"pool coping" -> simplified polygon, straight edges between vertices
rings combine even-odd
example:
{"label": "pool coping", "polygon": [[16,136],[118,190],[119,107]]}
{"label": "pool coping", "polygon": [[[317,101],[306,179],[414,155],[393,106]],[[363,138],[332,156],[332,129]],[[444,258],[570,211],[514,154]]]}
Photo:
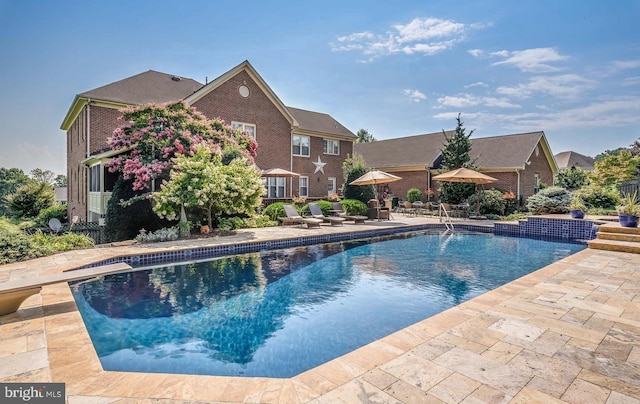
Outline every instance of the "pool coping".
{"label": "pool coping", "polygon": [[[483,353],[493,352],[492,365],[500,364],[500,348],[508,346],[538,355],[532,340],[514,344],[513,330],[488,329],[485,333],[474,331],[470,325],[488,323],[487,317],[496,320],[491,324],[515,322],[553,334],[571,336],[564,344],[594,354],[609,334],[600,330],[583,329],[570,322],[559,324],[558,312],[567,314],[591,304],[596,321],[607,321],[640,330],[640,285],[640,269],[630,268],[624,262],[640,263],[634,254],[596,251],[587,249],[496,289],[296,376],[284,379],[132,373],[103,371],[68,286],[63,284],[44,287],[40,296],[31,298],[30,306],[13,315],[0,317],[0,329],[4,348],[0,348],[0,381],[65,381],[69,402],[82,402],[92,398],[109,400],[143,398],[238,402],[329,402],[354,400],[361,394],[386,400],[410,401],[416,393],[442,400],[447,395],[471,389],[460,401],[466,397],[478,399],[489,393],[506,401],[525,396],[559,399],[584,387],[607,389],[608,395],[619,394],[640,399],[640,386],[608,376],[600,377],[597,372],[584,367],[570,380],[565,381],[562,394],[557,394],[557,381],[544,384],[540,375],[534,375],[523,386],[506,377],[502,384],[481,374],[473,375],[471,369],[455,371],[456,364],[442,362],[445,356],[455,362],[455,354],[464,353],[479,360]],[[603,282],[598,286],[565,280],[558,282],[554,278],[572,275],[602,265],[619,278],[631,283],[626,293],[635,292],[626,300],[610,297],[611,302],[586,301],[586,291],[603,293],[597,289],[613,290],[613,283]],[[55,272],[78,265],[79,261],[100,262],[97,258],[107,256],[95,250],[66,254],[15,265],[8,272],[21,270],[26,274]],[[640,350],[635,346],[624,362],[640,368]],[[567,300],[555,307],[552,301],[561,290],[566,295],[583,297],[578,301]],[[521,298],[532,289],[545,298],[544,304]],[[455,380],[474,386],[445,391],[444,387]],[[361,228],[348,225],[347,229],[330,228],[326,232],[357,231]],[[185,243],[162,246],[158,252],[185,247]],[[158,246],[130,248],[135,253],[152,250]],[[404,219],[398,227],[416,225],[414,220]],[[307,235],[309,230],[298,228],[286,230]],[[265,236],[283,238],[280,231]],[[438,369],[439,375],[432,375],[432,369]]]}

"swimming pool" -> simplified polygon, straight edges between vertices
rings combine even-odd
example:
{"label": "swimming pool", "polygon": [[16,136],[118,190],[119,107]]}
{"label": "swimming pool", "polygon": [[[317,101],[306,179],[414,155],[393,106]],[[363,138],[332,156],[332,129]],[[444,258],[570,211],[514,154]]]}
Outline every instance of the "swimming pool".
{"label": "swimming pool", "polygon": [[203,262],[179,264],[113,275],[72,285],[73,294],[102,364],[104,370],[246,376],[289,377],[316,366],[474,297],[583,249],[585,245],[560,243],[529,239],[457,232],[395,236],[387,239],[326,244],[226,257]]}

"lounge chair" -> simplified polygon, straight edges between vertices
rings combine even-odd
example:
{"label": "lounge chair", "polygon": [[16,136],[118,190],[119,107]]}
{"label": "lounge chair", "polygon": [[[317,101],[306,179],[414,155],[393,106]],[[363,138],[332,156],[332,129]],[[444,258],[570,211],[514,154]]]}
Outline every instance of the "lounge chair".
{"label": "lounge chair", "polygon": [[354,221],[354,224],[364,224],[368,217],[359,215],[349,215],[344,211],[340,202],[332,202],[332,211],[336,216],[344,218],[349,221]]}
{"label": "lounge chair", "polygon": [[319,227],[323,220],[314,218],[306,218],[299,215],[297,211],[293,205],[282,205],[285,211],[286,217],[281,217],[277,218],[282,222],[283,225],[290,225],[297,224],[301,225],[306,224],[308,228]]}
{"label": "lounge chair", "polygon": [[346,219],[344,217],[334,216],[325,216],[322,211],[320,207],[317,203],[310,203],[308,204],[312,217],[314,218],[322,220],[325,222],[329,222],[332,226],[335,225],[342,225]]}

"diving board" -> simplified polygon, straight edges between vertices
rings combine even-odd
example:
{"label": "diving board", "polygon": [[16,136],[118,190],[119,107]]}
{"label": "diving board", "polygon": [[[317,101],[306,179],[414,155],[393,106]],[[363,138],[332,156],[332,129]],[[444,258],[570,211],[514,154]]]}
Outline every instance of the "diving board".
{"label": "diving board", "polygon": [[133,269],[131,266],[125,263],[117,263],[89,268],[77,269],[54,274],[0,283],[0,316],[16,312],[22,303],[29,297],[40,292],[43,286],[59,283],[92,278],[129,271]]}

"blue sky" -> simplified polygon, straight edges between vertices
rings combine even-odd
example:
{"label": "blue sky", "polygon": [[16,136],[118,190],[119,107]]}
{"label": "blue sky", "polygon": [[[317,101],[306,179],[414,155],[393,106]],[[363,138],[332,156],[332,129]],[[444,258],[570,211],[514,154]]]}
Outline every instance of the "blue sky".
{"label": "blue sky", "polygon": [[328,113],[354,132],[364,127],[379,140],[452,129],[459,112],[467,130],[475,129],[474,138],[544,130],[554,154],[569,150],[593,156],[605,150],[626,147],[640,137],[640,0],[620,0],[613,2],[585,0],[452,1],[246,1],[70,1],[0,0],[0,138],[5,147],[0,148],[0,167],[18,167],[27,172],[36,167],[66,175],[65,134],[59,127],[75,95],[150,69],[203,81],[211,80],[247,58],[286,105]]}

